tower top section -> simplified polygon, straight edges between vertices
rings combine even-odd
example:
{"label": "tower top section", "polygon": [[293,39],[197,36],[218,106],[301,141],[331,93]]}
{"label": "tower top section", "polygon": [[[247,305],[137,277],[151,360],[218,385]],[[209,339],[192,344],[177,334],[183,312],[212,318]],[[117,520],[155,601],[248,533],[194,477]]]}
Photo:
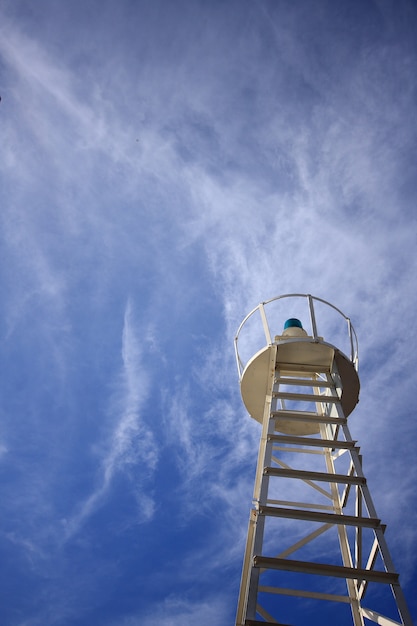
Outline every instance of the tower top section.
{"label": "tower top section", "polygon": [[314,379],[318,375],[327,372],[337,373],[341,380],[341,386],[343,393],[341,400],[346,417],[352,411],[358,401],[359,394],[358,361],[358,343],[356,333],[349,318],[339,309],[327,301],[308,294],[284,294],[261,303],[248,314],[240,325],[235,338],[235,352],[243,401],[250,415],[258,421],[262,422],[265,398],[277,368],[291,376],[296,374]]}

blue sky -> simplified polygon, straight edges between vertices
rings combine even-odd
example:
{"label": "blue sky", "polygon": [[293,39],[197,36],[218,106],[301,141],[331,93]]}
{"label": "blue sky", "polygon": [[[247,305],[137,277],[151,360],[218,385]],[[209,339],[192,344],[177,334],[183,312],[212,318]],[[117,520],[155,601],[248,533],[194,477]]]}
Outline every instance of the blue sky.
{"label": "blue sky", "polygon": [[310,293],[330,301],[351,317],[360,341],[361,401],[350,419],[352,435],[360,442],[365,469],[379,515],[388,526],[387,539],[414,617],[417,621],[416,438],[416,290],[417,5],[407,0],[251,0],[55,1],[3,0],[0,4],[0,119],[1,317],[0,479],[2,516],[0,523],[1,585],[0,622],[8,626],[170,626],[174,624],[230,626],[234,619],[260,429],[245,413],[240,397],[232,341],[242,318],[259,302],[284,293]]}

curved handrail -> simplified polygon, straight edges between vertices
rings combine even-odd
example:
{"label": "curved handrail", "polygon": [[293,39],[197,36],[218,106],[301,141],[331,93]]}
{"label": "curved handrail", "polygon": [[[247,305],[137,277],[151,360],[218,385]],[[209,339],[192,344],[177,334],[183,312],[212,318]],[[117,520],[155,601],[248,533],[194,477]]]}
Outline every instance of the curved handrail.
{"label": "curved handrail", "polygon": [[350,360],[354,365],[356,370],[358,370],[358,341],[357,336],[350,319],[337,307],[322,298],[316,297],[309,294],[284,294],[270,299],[261,303],[248,313],[240,325],[235,336],[234,343],[237,366],[240,379],[245,366],[239,354],[238,345],[239,337],[242,329],[250,318],[259,310],[267,346],[273,344],[265,310],[265,306],[280,299],[289,298],[303,298],[307,299],[313,336],[315,340],[319,340],[317,329],[316,318],[314,306],[315,301],[319,302],[330,307],[343,317],[347,323],[348,329],[348,335],[350,346]]}

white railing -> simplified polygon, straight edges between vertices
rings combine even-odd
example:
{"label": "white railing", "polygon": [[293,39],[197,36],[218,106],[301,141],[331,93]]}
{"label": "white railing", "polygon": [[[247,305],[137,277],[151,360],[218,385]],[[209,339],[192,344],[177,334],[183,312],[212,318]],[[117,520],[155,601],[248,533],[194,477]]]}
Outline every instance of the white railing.
{"label": "white railing", "polygon": [[[238,328],[234,341],[237,366],[240,379],[249,359],[257,352],[264,347],[272,344],[276,335],[282,335],[285,319],[296,317],[301,320],[303,327],[309,336],[318,341],[323,340],[339,348],[349,358],[358,370],[358,342],[356,333],[349,318],[339,309],[327,301],[309,294],[284,294],[261,303],[246,316]],[[293,299],[289,301],[281,302],[286,299]],[[244,351],[246,356],[241,356]]]}

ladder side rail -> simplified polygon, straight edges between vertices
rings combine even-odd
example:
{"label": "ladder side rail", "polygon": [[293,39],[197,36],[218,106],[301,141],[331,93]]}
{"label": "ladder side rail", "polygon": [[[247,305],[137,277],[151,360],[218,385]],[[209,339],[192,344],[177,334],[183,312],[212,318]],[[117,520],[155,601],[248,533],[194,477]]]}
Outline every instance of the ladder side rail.
{"label": "ladder side rail", "polygon": [[[363,532],[362,527],[358,526],[355,532],[355,563],[357,568],[362,568],[363,556]],[[360,518],[363,514],[363,504],[362,493],[361,489],[357,485],[355,496],[355,515]]]}
{"label": "ladder side rail", "polygon": [[244,557],[241,578],[236,619],[236,626],[244,626],[247,601],[249,576],[250,569],[252,560],[253,550],[254,533],[257,513],[254,509],[251,509]]}
{"label": "ladder side rail", "polygon": [[[260,504],[265,506],[268,498],[269,480],[269,476],[263,471],[264,467],[271,464],[272,454],[272,442],[267,436],[274,433],[275,425],[275,421],[272,416],[276,401],[273,397],[274,382],[276,367],[276,345],[272,347],[270,358],[270,381],[265,403],[263,419],[261,440],[258,461],[257,474],[255,483],[254,498],[255,506],[258,512]],[[248,574],[247,604],[245,613],[248,619],[256,619],[258,600],[258,591],[260,570],[254,566],[252,560]],[[260,516],[257,511],[254,532],[252,557],[262,554],[262,550],[265,524],[265,516]]]}
{"label": "ladder side rail", "polygon": [[[351,456],[356,475],[364,480],[357,486],[361,491],[363,500],[370,518],[377,518],[376,509],[371,496],[370,491],[365,478],[362,466],[362,460],[357,448],[351,449]],[[386,572],[395,574],[396,570],[385,538],[383,525],[381,525],[373,531],[378,544],[379,552]],[[396,602],[399,614],[403,622],[404,626],[414,626],[411,617],[400,583],[391,584],[391,589]],[[346,440],[353,441],[346,421],[340,423]],[[344,418],[344,413],[341,404],[335,404],[334,408],[337,412],[340,418]],[[331,375],[337,374],[338,377],[336,362],[333,362]]]}
{"label": "ladder side rail", "polygon": [[[246,545],[237,610],[236,626],[243,626],[247,617],[255,620],[256,612],[257,594],[259,579],[259,569],[253,567],[253,557],[260,546],[262,547],[264,527],[264,517],[259,518],[257,510],[251,509],[250,528],[251,536]],[[260,441],[253,497],[256,509],[258,508],[261,496],[267,499],[268,483],[269,477],[265,476],[263,471],[268,453],[272,456],[272,444],[268,439],[268,435],[273,426],[271,416],[272,406],[272,392],[274,383],[276,354],[277,348],[275,344],[271,349],[269,368],[270,372],[265,402],[261,437]]]}
{"label": "ladder side rail", "polygon": [[[345,578],[348,593],[354,626],[364,626],[364,620],[360,608],[360,601],[358,593],[358,585],[356,580],[347,577]],[[349,542],[346,526],[341,524],[337,526],[338,537],[342,560],[344,567],[350,568],[354,568],[354,563]],[[337,398],[338,402],[330,404],[328,403],[322,404],[322,410],[327,414],[331,415],[336,411],[338,418],[345,418],[341,405],[339,396],[335,385],[328,391],[332,396]],[[339,487],[333,480],[330,484],[333,499],[334,511],[338,516],[343,516],[343,510],[345,502],[341,499]],[[335,475],[336,471],[335,464],[331,450],[325,447],[325,461],[327,470],[330,475]],[[331,435],[335,436],[335,432],[331,425],[321,424],[320,429],[322,439],[330,438]]]}

